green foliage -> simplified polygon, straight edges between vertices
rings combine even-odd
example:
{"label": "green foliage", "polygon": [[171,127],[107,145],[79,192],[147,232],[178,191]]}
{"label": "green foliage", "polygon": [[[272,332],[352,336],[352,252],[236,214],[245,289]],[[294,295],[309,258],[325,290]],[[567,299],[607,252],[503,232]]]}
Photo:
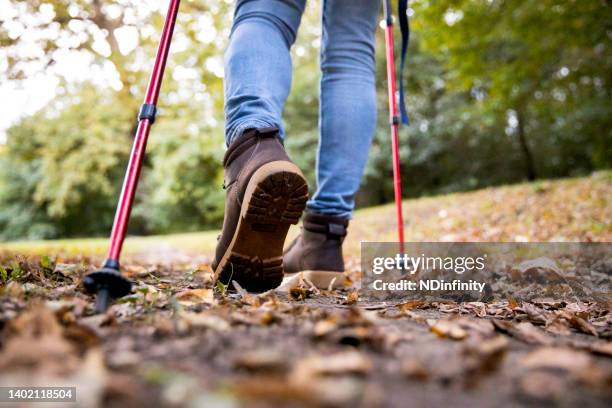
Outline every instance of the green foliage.
{"label": "green foliage", "polygon": [[572,174],[611,166],[610,141],[610,74],[612,66],[609,49],[609,34],[607,24],[612,16],[610,7],[597,0],[586,0],[577,5],[574,1],[551,0],[536,1],[504,0],[479,1],[461,0],[450,2],[415,2],[417,17],[414,26],[422,34],[424,49],[433,54],[442,56],[446,70],[443,78],[449,91],[469,92],[472,100],[466,107],[501,125],[506,121],[505,132],[514,139],[516,148],[533,161],[533,175],[549,177]]}
{"label": "green foliage", "polygon": [[3,284],[8,282],[8,273],[4,267],[0,265],[0,282],[3,283]]}
{"label": "green foliage", "polygon": [[123,166],[129,152],[130,111],[115,103],[113,94],[101,92],[90,86],[85,86],[79,93],[58,98],[53,105],[9,130],[6,147],[7,151],[2,157],[3,168],[12,170],[0,172],[0,224],[1,236],[5,239],[21,238],[26,237],[31,239],[80,234],[96,234],[106,230],[112,219],[112,203],[117,197]]}
{"label": "green foliage", "polygon": [[227,289],[228,285],[226,285],[219,280],[215,283],[215,289],[221,296],[225,296],[227,292]]}
{"label": "green foliage", "polygon": [[151,146],[151,167],[146,176],[143,188],[144,197],[136,211],[145,218],[149,229],[153,231],[188,231],[216,227],[223,216],[224,199],[222,167],[218,164],[222,161],[222,145],[219,140],[221,131],[217,129],[203,132],[181,120],[176,120],[169,123],[160,123],[160,127],[156,129],[155,138]]}

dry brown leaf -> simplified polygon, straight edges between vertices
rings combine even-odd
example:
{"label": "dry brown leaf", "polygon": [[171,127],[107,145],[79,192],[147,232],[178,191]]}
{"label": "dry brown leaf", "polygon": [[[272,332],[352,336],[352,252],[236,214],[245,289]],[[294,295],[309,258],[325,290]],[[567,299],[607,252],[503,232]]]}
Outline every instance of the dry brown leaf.
{"label": "dry brown leaf", "polygon": [[317,406],[345,406],[354,404],[364,395],[363,382],[354,375],[365,375],[373,369],[372,361],[364,355],[356,351],[348,351],[329,355],[310,355],[297,362],[289,375],[289,383],[293,389],[299,390],[309,396],[312,403]]}
{"label": "dry brown leaf", "polygon": [[565,301],[560,300],[556,300],[552,298],[548,297],[544,297],[546,298],[536,298],[531,300],[532,303],[540,307],[544,308],[548,310],[553,310],[561,308],[565,306],[567,306],[566,305]]}
{"label": "dry brown leaf", "polygon": [[454,340],[460,340],[464,339],[468,336],[468,332],[462,328],[460,324],[456,320],[444,319],[436,320],[430,319],[426,321],[430,327],[431,331],[440,337],[453,339]]}
{"label": "dry brown leaf", "polygon": [[104,359],[104,355],[101,349],[97,348],[93,348],[87,352],[82,363],[74,374],[66,383],[76,387],[78,394],[79,402],[82,406],[93,407],[100,406],[102,402],[109,374],[106,369]]}
{"label": "dry brown leaf", "polygon": [[441,319],[437,320],[433,319],[428,319],[427,322],[433,332],[439,336],[449,338],[456,340],[461,340],[468,337],[468,335],[480,338],[485,338],[492,337],[494,333],[494,328],[491,323],[487,320],[463,317],[452,317],[454,318]]}
{"label": "dry brown leaf", "polygon": [[48,386],[52,384],[58,386],[76,386],[79,391],[79,403],[84,406],[97,407],[101,401],[106,381],[106,372],[102,351],[93,345],[97,343],[97,338],[91,330],[76,324],[69,324],[66,328],[59,324],[57,315],[41,302],[34,302],[30,308],[8,323],[6,330],[6,341],[0,354],[0,384],[15,386]]}
{"label": "dry brown leaf", "polygon": [[24,295],[25,291],[23,285],[15,281],[10,281],[1,289],[0,294],[10,298],[16,299],[20,298]]}
{"label": "dry brown leaf", "polygon": [[[504,336],[498,335],[493,338],[481,340],[473,341],[464,348],[463,355],[466,360],[465,365],[465,370],[470,372],[470,377],[477,375],[487,374],[497,369],[504,357],[508,346],[508,341]],[[473,380],[474,378],[469,379]]]}
{"label": "dry brown leaf", "polygon": [[524,261],[511,270],[511,277],[515,280],[525,279],[530,281],[547,282],[563,280],[562,272],[554,260],[544,257],[540,257],[536,259]]}
{"label": "dry brown leaf", "polygon": [[199,289],[191,289],[185,290],[180,292],[175,295],[176,299],[182,303],[192,303],[196,304],[200,303],[215,304],[214,294],[213,290],[209,288],[201,288]]}
{"label": "dry brown leaf", "polygon": [[78,280],[80,277],[80,275],[84,270],[83,266],[78,264],[74,264],[56,263],[53,273],[59,274],[66,278],[70,278],[72,280]]}
{"label": "dry brown leaf", "polygon": [[549,345],[553,343],[552,339],[534,325],[528,322],[522,322],[518,324],[515,324],[511,322],[499,320],[491,320],[497,330],[508,334],[520,340],[530,344],[545,345]]}
{"label": "dry brown leaf", "polygon": [[236,291],[241,297],[245,297],[248,296],[248,292],[243,288],[242,287],[236,280],[232,280],[232,284],[236,290]]}
{"label": "dry brown leaf", "polygon": [[287,358],[285,354],[275,349],[257,349],[259,350],[248,351],[237,358],[234,362],[235,367],[254,372],[273,372],[284,371],[287,367]]}
{"label": "dry brown leaf", "polygon": [[528,322],[522,322],[516,325],[516,330],[517,338],[531,344],[538,344],[545,345],[552,344],[552,339],[549,337],[541,330],[532,324]]}
{"label": "dry brown leaf", "polygon": [[279,314],[272,312],[274,311],[267,310],[259,314],[261,324],[264,325],[270,325],[274,323],[280,322],[282,319],[281,319]]}
{"label": "dry brown leaf", "polygon": [[577,330],[582,332],[588,334],[598,337],[598,333],[595,327],[586,320],[578,315],[580,313],[574,313],[567,311],[562,311],[558,313],[558,317],[564,319],[568,322],[570,326]]}
{"label": "dry brown leaf", "polygon": [[120,350],[109,354],[107,358],[108,363],[111,368],[123,368],[135,366],[142,361],[142,356],[138,353],[131,350]]}
{"label": "dry brown leaf", "polygon": [[421,381],[425,381],[429,378],[430,374],[423,363],[419,360],[412,358],[404,360],[401,364],[400,371],[405,377]]}
{"label": "dry brown leaf", "polygon": [[515,298],[511,296],[507,296],[508,306],[509,307],[512,309],[519,307],[519,303],[518,302]]}
{"label": "dry brown leaf", "polygon": [[196,328],[206,328],[218,331],[225,331],[230,329],[230,325],[227,321],[220,317],[209,313],[204,312],[198,313],[187,312],[183,312],[179,314],[179,319],[187,323],[189,327]]}
{"label": "dry brown leaf", "polygon": [[357,303],[359,299],[359,294],[358,290],[352,290],[347,296],[344,302],[343,303],[347,305],[353,305]]}
{"label": "dry brown leaf", "polygon": [[466,302],[461,304],[461,306],[464,312],[474,315],[478,317],[483,317],[487,316],[487,308],[485,303],[483,302]]}
{"label": "dry brown leaf", "polygon": [[313,333],[315,337],[322,337],[327,335],[338,328],[337,318],[332,317],[321,320],[316,322],[313,329]]}
{"label": "dry brown leaf", "polygon": [[523,395],[524,395],[537,400],[546,400],[557,399],[565,391],[568,386],[568,379],[549,372],[535,371],[533,372],[529,372],[519,378],[519,387]]}
{"label": "dry brown leaf", "polygon": [[547,312],[528,302],[524,302],[520,308],[514,309],[515,313],[518,312],[522,312],[526,314],[529,321],[540,324],[545,324],[552,319]]}
{"label": "dry brown leaf", "polygon": [[524,368],[531,369],[543,369],[562,370],[578,374],[587,372],[593,368],[593,360],[587,353],[567,348],[557,347],[542,347],[531,352],[522,358],[520,363]]}
{"label": "dry brown leaf", "polygon": [[545,326],[545,330],[549,332],[564,336],[571,335],[572,332],[567,323],[564,319],[555,318],[554,320]]}
{"label": "dry brown leaf", "polygon": [[290,297],[295,300],[304,300],[308,298],[311,294],[312,292],[308,289],[298,286],[290,288],[289,293]]}
{"label": "dry brown leaf", "polygon": [[297,362],[291,377],[298,377],[302,378],[324,375],[361,374],[362,375],[369,373],[373,367],[371,360],[362,353],[355,351],[346,351],[328,355],[312,355],[304,358]]}
{"label": "dry brown leaf", "polygon": [[413,300],[406,302],[396,305],[396,306],[399,310],[403,312],[404,311],[414,309],[420,309],[427,308],[431,306],[431,304],[432,303],[421,300]]}
{"label": "dry brown leaf", "polygon": [[591,344],[589,348],[593,353],[604,355],[609,356],[607,357],[612,357],[612,342],[608,341],[610,342],[603,343],[599,343]]}
{"label": "dry brown leaf", "polygon": [[567,376],[571,379],[583,383],[593,385],[603,385],[606,381],[606,375],[602,371],[595,363],[593,357],[586,352],[563,347],[544,347],[536,350],[523,357],[520,362],[521,366],[526,369],[531,370],[547,371],[556,373],[562,376]]}
{"label": "dry brown leaf", "polygon": [[403,316],[416,321],[420,323],[425,323],[427,319],[424,317],[410,310],[402,310],[401,312]]}

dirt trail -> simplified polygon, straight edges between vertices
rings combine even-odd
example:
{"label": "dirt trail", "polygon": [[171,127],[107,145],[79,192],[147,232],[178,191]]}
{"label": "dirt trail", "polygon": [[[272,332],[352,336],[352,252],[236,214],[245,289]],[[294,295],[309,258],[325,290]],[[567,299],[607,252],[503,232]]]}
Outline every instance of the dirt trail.
{"label": "dirt trail", "polygon": [[[8,284],[0,301],[0,384],[47,384],[54,382],[76,385],[95,404],[166,406],[378,406],[403,407],[410,403],[417,406],[515,406],[519,405],[606,406],[612,396],[611,324],[608,306],[595,304],[552,302],[538,304],[409,302],[405,303],[369,303],[359,300],[358,293],[345,290],[315,292],[306,284],[290,293],[270,292],[260,295],[219,293],[213,290],[209,268],[173,251],[172,268],[139,257],[125,262],[126,272],[137,284],[133,295],[113,306],[106,315],[91,316],[92,299],[79,291],[78,285],[89,265],[49,264],[40,259],[20,260],[21,283]],[[167,257],[159,248],[153,252]]]}
{"label": "dirt trail", "polygon": [[[101,263],[99,258],[63,256],[61,245],[38,244],[38,256],[28,257],[11,252],[0,253],[0,385],[57,385],[76,386],[80,406],[265,407],[360,407],[450,406],[465,407],[564,406],[607,407],[612,399],[612,322],[611,303],[561,302],[541,297],[527,304],[510,298],[499,301],[458,303],[417,301],[369,302],[356,290],[315,291],[306,283],[289,293],[275,291],[260,295],[229,293],[213,286],[210,268],[211,252],[193,248],[214,246],[212,234],[195,235],[177,241],[171,237],[140,242],[146,249],[121,260],[124,272],[136,283],[133,293],[111,307],[106,315],[92,315],[93,299],[81,291],[82,277]],[[416,241],[539,241],[557,240],[609,241],[611,235],[610,172],[586,178],[491,189],[477,192],[409,201],[407,236]],[[349,276],[355,281],[361,240],[394,240],[393,222],[393,206],[361,210],[352,222],[346,247]]]}

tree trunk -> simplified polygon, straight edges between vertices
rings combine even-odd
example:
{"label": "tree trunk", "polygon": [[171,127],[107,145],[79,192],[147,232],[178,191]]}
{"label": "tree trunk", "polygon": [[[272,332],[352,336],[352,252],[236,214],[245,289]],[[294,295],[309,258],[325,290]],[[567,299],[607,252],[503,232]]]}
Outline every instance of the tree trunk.
{"label": "tree trunk", "polygon": [[537,176],[536,174],[534,162],[532,153],[527,143],[525,131],[524,117],[521,111],[517,109],[516,111],[517,117],[517,129],[519,141],[520,146],[524,156],[525,160],[527,175],[527,179],[531,181],[535,180]]}

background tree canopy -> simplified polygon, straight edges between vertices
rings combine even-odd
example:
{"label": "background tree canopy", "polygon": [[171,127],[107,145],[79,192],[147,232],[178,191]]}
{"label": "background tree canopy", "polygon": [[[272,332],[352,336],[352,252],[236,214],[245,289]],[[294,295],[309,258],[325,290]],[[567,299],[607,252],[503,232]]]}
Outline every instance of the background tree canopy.
{"label": "background tree canopy", "polygon": [[[437,1],[413,0],[409,12],[413,30],[407,72],[408,107],[412,125],[401,129],[402,169],[405,196],[414,196],[462,190],[529,179],[559,177],[582,174],[612,166],[610,105],[612,13],[606,0],[458,0]],[[88,60],[92,77],[81,81],[58,74],[57,97],[34,116],[25,117],[8,130],[5,144],[0,146],[0,239],[14,239],[107,234],[130,148],[137,111],[153,59],[166,5],[135,0],[37,0],[9,3],[11,12],[0,16],[0,76],[2,81],[25,81],[39,71],[55,76],[53,67],[77,57]],[[193,0],[182,3],[160,102],[160,118],[153,129],[131,229],[132,233],[157,233],[218,227],[222,219],[223,91],[223,53],[229,33],[233,2]],[[319,1],[309,1],[296,44],[292,49],[294,68],[292,91],[285,112],[288,149],[314,186],[314,159],[317,141],[319,20]],[[385,82],[383,34],[380,29],[378,52],[379,124],[358,202],[361,207],[393,200]],[[113,80],[100,84],[96,72],[109,72]]]}

